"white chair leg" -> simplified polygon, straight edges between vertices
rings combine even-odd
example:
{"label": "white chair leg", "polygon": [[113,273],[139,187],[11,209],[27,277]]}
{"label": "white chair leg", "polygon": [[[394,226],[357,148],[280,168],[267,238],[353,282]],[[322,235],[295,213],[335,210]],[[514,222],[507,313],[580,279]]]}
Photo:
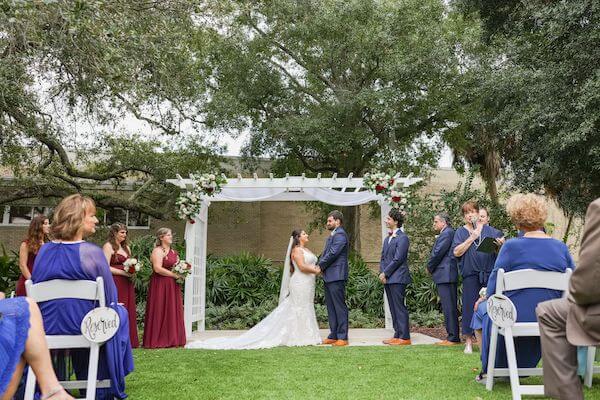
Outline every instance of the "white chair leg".
{"label": "white chair leg", "polygon": [[594,370],[594,363],[596,351],[596,346],[590,346],[587,348],[587,352],[586,369],[584,379],[584,385],[591,389]]}
{"label": "white chair leg", "polygon": [[[488,352],[488,364],[487,369],[486,388],[489,392],[493,389],[494,381],[494,375],[495,361],[499,329],[497,325],[493,324],[491,334],[489,347]],[[480,346],[481,350],[483,345],[481,342]]]}
{"label": "white chair leg", "polygon": [[514,338],[512,334],[512,327],[507,327],[504,331],[504,338],[510,378],[512,396],[513,400],[521,400],[521,395],[520,386],[516,356],[514,344]]}
{"label": "white chair leg", "polygon": [[28,366],[27,369],[28,373],[27,374],[26,387],[25,389],[24,400],[34,400],[34,395],[36,383],[36,378],[34,373],[31,367]]}
{"label": "white chair leg", "polygon": [[99,344],[93,343],[90,348],[89,362],[86,393],[86,400],[95,400],[97,380],[97,376],[99,356]]}

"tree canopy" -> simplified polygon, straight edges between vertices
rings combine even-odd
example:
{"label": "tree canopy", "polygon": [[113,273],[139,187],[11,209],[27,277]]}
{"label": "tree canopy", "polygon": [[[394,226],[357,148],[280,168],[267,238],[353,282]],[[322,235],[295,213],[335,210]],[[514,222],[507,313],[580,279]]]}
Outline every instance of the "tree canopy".
{"label": "tree canopy", "polygon": [[[0,163],[14,172],[15,180],[2,188],[0,202],[5,203],[26,198],[59,197],[77,191],[91,195],[103,207],[122,207],[161,217],[168,214],[173,192],[163,181],[177,172],[184,173],[203,168],[212,163],[215,145],[201,145],[199,135],[186,140],[177,135],[185,124],[192,131],[202,124],[198,111],[204,94],[203,43],[206,38],[193,19],[196,9],[192,2],[175,0],[166,2],[79,1],[1,2],[0,8]],[[137,135],[123,135],[113,123],[130,115],[157,131],[171,137],[166,139],[157,134],[150,135],[151,128]],[[127,177],[135,181],[133,194],[123,197],[105,190],[95,190],[100,183],[121,187]],[[95,131],[78,134],[69,122],[78,117],[92,122]]]}
{"label": "tree canopy", "polygon": [[464,14],[481,21],[482,27],[480,38],[488,53],[487,64],[489,73],[471,88],[475,98],[484,99],[484,124],[495,128],[490,132],[498,142],[498,156],[505,168],[504,172],[513,188],[528,191],[543,190],[558,201],[561,207],[570,215],[583,215],[589,203],[600,196],[600,90],[600,52],[597,44],[600,38],[598,9],[600,2],[594,0],[553,2],[537,1],[491,2],[468,0],[454,2]]}

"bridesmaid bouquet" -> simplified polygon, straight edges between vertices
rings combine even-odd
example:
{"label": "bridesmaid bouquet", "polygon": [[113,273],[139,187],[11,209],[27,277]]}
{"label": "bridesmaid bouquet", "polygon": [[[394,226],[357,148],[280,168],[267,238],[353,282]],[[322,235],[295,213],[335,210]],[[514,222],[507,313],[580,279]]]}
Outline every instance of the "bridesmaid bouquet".
{"label": "bridesmaid bouquet", "polygon": [[184,282],[186,277],[191,273],[192,269],[192,268],[191,264],[184,260],[179,260],[175,265],[172,270],[174,272],[181,276],[181,278],[177,280],[180,284]]}
{"label": "bridesmaid bouquet", "polygon": [[141,266],[136,258],[129,258],[123,263],[124,269],[124,271],[130,274],[133,274],[140,271],[141,267]]}

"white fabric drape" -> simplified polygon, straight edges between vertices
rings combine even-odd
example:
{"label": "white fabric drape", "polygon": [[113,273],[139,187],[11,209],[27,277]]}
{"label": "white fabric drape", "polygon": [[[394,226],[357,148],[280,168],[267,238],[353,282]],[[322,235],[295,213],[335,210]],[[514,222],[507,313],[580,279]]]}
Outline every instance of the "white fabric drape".
{"label": "white fabric drape", "polygon": [[295,196],[304,200],[311,200],[318,201],[337,206],[354,206],[364,204],[373,201],[379,200],[380,196],[368,191],[356,192],[343,192],[336,190],[325,188],[305,188],[300,192],[287,192],[287,188],[224,188],[221,192],[215,195],[212,199],[223,201],[254,202],[262,201],[277,198],[283,201],[294,201]]}

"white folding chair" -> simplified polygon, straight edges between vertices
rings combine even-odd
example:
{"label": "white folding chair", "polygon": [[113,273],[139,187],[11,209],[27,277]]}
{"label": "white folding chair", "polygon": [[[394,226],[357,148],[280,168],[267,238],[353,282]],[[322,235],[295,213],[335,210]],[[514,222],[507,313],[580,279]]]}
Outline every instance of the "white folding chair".
{"label": "white folding chair", "polygon": [[[519,376],[540,376],[544,374],[542,368],[517,368],[514,337],[540,336],[539,326],[537,322],[518,322],[508,328],[502,328],[494,323],[492,328],[488,358],[486,389],[492,391],[495,376],[509,376],[513,400],[520,400],[522,395],[544,395],[544,385],[520,385]],[[568,268],[565,273],[527,269],[514,271],[506,273],[503,269],[499,269],[497,276],[496,292],[501,294],[508,291],[530,288],[543,288],[563,291],[563,297],[567,295],[569,281],[572,270]],[[495,368],[495,363],[498,335],[503,334],[509,368]]]}
{"label": "white folding chair", "polygon": [[590,388],[592,387],[592,383],[593,375],[600,373],[600,365],[594,365],[595,358],[596,352],[596,346],[589,346],[587,349],[587,355],[586,370],[584,378],[584,385]]}
{"label": "white folding chair", "polygon": [[[97,301],[99,307],[105,307],[104,285],[102,277],[98,277],[96,281],[82,280],[75,281],[67,280],[53,280],[40,283],[34,285],[30,279],[25,282],[27,296],[38,303],[48,301],[65,298],[90,300]],[[100,344],[90,342],[82,335],[45,335],[49,349],[73,349],[86,348],[90,349],[87,380],[65,381],[59,382],[66,389],[86,389],[86,400],[95,400],[96,388],[110,388],[110,379],[97,381],[97,376]],[[25,400],[33,400],[35,388],[36,378],[33,372],[29,367],[25,393]]]}

